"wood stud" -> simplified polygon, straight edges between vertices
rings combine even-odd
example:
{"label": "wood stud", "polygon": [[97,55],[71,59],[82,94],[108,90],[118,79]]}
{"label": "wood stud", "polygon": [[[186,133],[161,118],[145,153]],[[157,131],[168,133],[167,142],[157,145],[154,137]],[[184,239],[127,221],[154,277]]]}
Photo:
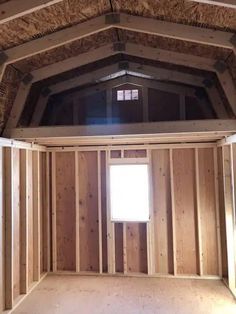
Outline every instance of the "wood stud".
{"label": "wood stud", "polygon": [[202,276],[203,274],[203,260],[202,243],[201,224],[201,211],[200,202],[199,183],[199,161],[198,148],[195,148],[195,176],[196,196],[196,201],[197,221],[197,233],[198,253],[198,267],[199,275]]}

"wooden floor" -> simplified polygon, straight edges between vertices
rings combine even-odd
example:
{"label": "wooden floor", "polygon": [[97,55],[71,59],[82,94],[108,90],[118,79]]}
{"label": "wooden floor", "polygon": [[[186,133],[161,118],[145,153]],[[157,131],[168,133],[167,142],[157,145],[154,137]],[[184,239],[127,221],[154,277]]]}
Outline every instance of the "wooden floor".
{"label": "wooden floor", "polygon": [[139,313],[178,314],[206,314],[210,313],[219,314],[236,314],[236,303],[230,293],[221,281],[215,280],[197,280],[175,279],[153,278],[104,277],[84,276],[56,276],[52,275],[46,277],[37,287],[16,309],[13,313],[18,314],[78,314],[94,313],[113,314],[120,313],[124,314]]}

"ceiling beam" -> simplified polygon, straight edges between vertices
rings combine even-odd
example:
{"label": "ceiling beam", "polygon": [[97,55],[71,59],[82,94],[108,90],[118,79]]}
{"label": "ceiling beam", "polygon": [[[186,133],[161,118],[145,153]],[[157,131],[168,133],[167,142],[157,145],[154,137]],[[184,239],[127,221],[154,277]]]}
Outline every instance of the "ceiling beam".
{"label": "ceiling beam", "polygon": [[0,68],[0,81],[7,65],[42,52],[47,51],[65,44],[91,35],[111,28],[116,28],[128,30],[171,38],[218,47],[230,49],[235,52],[235,48],[232,42],[233,33],[213,30],[204,28],[163,21],[156,20],[152,18],[147,18],[120,13],[111,13],[111,14],[100,16],[87,21],[64,29],[45,36],[41,38],[33,40],[13,48],[8,49],[4,51],[7,59],[5,63]]}
{"label": "ceiling beam", "polygon": [[17,0],[11,0],[5,3],[1,4],[0,5],[0,25],[15,19],[18,18],[22,17],[28,14],[32,13],[36,11],[52,5],[60,2],[64,0],[25,0],[21,1]]}
{"label": "ceiling beam", "polygon": [[[8,120],[6,126],[7,129],[16,127],[32,84],[39,81],[79,67],[83,65],[103,59],[119,53],[121,53],[114,50],[113,44],[109,44],[88,52],[67,59],[41,68],[31,72],[32,80],[26,87],[22,82],[15,100]],[[182,53],[174,52],[128,43],[125,45],[125,53],[135,56],[163,62],[172,62],[175,64],[186,66],[191,66],[210,71],[216,71],[214,67],[215,60],[195,56],[187,55]],[[158,79],[161,80],[178,81],[182,79],[180,82],[187,84],[198,85],[199,80],[204,81],[200,77],[198,80],[196,75],[186,74],[180,73],[182,72],[168,71],[162,68],[162,72],[158,71],[155,75],[159,75]],[[229,79],[224,81],[224,87],[231,86],[231,91],[230,95],[226,94],[230,99],[229,104],[235,109],[232,111],[236,113],[236,96],[235,88],[232,88],[233,85],[228,83],[230,76]],[[223,106],[218,106],[219,117],[224,118],[228,116]],[[213,103],[223,103],[218,96],[218,100]],[[73,81],[77,84],[78,81],[76,77]],[[21,94],[19,99],[18,94]]]}
{"label": "ceiling beam", "polygon": [[124,124],[99,125],[83,126],[71,126],[59,127],[55,126],[51,127],[24,128],[20,128],[8,130],[8,136],[15,139],[31,141],[35,143],[40,142],[41,139],[52,139],[55,144],[57,139],[60,139],[66,137],[77,139],[80,137],[83,138],[94,136],[101,141],[104,137],[109,136],[110,138],[114,137],[123,138],[121,137],[148,136],[157,136],[170,138],[171,137],[178,137],[179,142],[181,137],[196,136],[196,141],[204,135],[215,136],[218,134],[227,135],[232,131],[232,134],[236,132],[236,120],[204,120],[161,122],[142,123]]}
{"label": "ceiling beam", "polygon": [[234,0],[190,0],[188,1],[200,3],[213,5],[220,6],[228,8],[231,8],[236,9],[236,1]]}
{"label": "ceiling beam", "polygon": [[[174,64],[209,71],[216,73],[234,114],[236,115],[236,91],[233,80],[227,68],[222,74],[214,67],[217,60],[176,52],[135,44],[129,43],[126,43],[124,53],[137,57],[160,61]],[[44,79],[51,75],[55,75],[65,71],[67,71],[80,66],[86,63],[93,62],[97,59],[98,60],[109,56],[109,52],[111,51],[115,53],[111,45],[105,47],[105,46],[84,54],[53,64],[31,72],[33,76],[33,82]]]}
{"label": "ceiling beam", "polygon": [[219,72],[215,67],[216,60],[212,59],[195,56],[174,52],[143,46],[135,45],[127,42],[126,47],[127,54],[139,57],[144,57],[148,59],[157,60],[164,62],[170,62],[177,65],[181,65],[209,71],[216,73],[217,76],[224,91],[233,112],[236,116],[236,89],[232,78],[230,74],[228,69],[224,69],[223,73]]}

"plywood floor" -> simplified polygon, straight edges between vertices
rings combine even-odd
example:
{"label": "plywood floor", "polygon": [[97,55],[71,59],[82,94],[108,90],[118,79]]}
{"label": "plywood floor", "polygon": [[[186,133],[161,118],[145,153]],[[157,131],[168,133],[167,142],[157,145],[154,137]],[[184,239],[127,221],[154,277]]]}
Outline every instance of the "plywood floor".
{"label": "plywood floor", "polygon": [[45,278],[37,287],[21,304],[13,313],[16,314],[79,314],[93,314],[97,313],[108,314],[154,313],[163,314],[221,314],[236,314],[236,303],[230,293],[221,281],[209,280],[197,280],[175,279],[114,277],[72,276],[58,276],[50,275]]}

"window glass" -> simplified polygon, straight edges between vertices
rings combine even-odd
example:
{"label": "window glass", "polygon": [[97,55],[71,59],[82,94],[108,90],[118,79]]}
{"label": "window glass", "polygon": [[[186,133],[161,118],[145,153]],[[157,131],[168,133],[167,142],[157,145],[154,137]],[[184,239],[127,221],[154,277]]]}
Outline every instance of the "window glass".
{"label": "window glass", "polygon": [[142,221],[149,221],[149,193],[148,164],[120,164],[118,165],[110,165],[110,199],[111,219],[114,221],[133,221],[137,222]]}

